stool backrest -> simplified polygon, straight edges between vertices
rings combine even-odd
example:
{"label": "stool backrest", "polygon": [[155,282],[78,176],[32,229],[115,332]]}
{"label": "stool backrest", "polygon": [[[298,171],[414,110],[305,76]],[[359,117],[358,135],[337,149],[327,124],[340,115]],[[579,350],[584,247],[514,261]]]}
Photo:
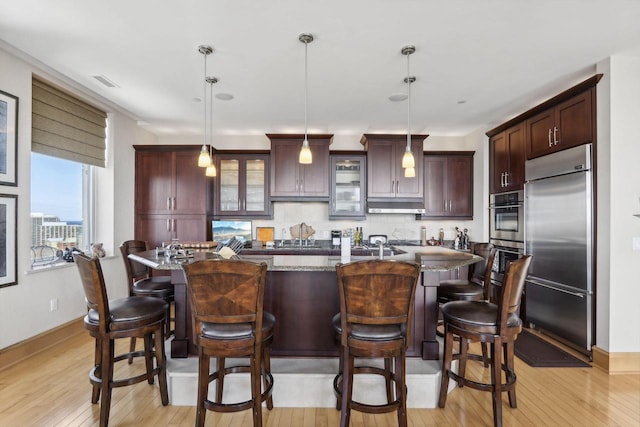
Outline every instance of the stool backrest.
{"label": "stool backrest", "polygon": [[524,289],[526,277],[531,260],[531,255],[525,255],[518,259],[510,262],[506,268],[499,301],[498,300],[499,311],[498,309],[500,331],[506,330],[507,319],[509,315],[517,314],[520,307],[522,294]]}
{"label": "stool backrest", "polygon": [[[480,285],[490,284],[490,278],[493,264],[496,252],[495,246],[491,243],[476,243],[472,245],[472,251],[474,255],[482,256],[483,261],[472,264],[469,268],[469,274],[468,281]],[[489,286],[485,286],[485,299],[488,299],[488,294]]]}
{"label": "stool backrest", "polygon": [[194,318],[194,326],[197,333],[202,332],[202,323],[254,323],[256,334],[261,332],[267,266],[265,262],[257,263],[240,260],[222,259],[211,259],[196,262],[183,266],[192,311]]}
{"label": "stool backrest", "polygon": [[133,296],[133,283],[139,280],[149,277],[150,273],[148,267],[138,262],[136,262],[128,258],[128,255],[143,252],[148,250],[146,241],[136,240],[128,240],[121,244],[120,249],[125,266],[128,278],[129,295]]}
{"label": "stool backrest", "polygon": [[420,275],[421,268],[419,264],[394,260],[381,260],[377,259],[358,261],[347,264],[337,264],[336,269],[338,282],[342,325],[342,330],[346,332],[341,334],[345,346],[351,329],[350,325],[354,323],[366,325],[381,325],[400,324],[407,343],[411,340],[411,319],[413,315],[416,288]]}
{"label": "stool backrest", "polygon": [[107,321],[110,317],[108,298],[103,274],[99,258],[95,257],[90,257],[84,254],[79,253],[74,255],[74,259],[79,271],[85,295],[86,302],[88,308],[97,311],[99,318],[99,332],[106,333],[109,328]]}

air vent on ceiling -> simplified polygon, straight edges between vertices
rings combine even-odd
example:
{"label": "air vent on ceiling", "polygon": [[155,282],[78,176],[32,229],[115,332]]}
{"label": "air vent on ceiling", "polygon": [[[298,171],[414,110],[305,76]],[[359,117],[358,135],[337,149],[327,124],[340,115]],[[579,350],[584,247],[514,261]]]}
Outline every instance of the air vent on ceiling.
{"label": "air vent on ceiling", "polygon": [[106,77],[102,75],[94,75],[92,77],[104,85],[110,88],[116,87],[120,87],[118,85]]}

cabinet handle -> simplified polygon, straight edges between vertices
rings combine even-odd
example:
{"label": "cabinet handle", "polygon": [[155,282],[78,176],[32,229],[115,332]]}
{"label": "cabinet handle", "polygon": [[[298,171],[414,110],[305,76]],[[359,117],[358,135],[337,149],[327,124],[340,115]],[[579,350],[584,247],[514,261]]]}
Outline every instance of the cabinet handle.
{"label": "cabinet handle", "polygon": [[552,133],[552,129],[550,128],[549,127],[548,136],[548,141],[549,147],[552,147],[553,143],[552,145],[552,139],[551,137]]}
{"label": "cabinet handle", "polygon": [[[172,221],[173,224],[172,229],[173,232],[177,233],[177,232],[176,220],[174,218]],[[176,233],[176,238],[177,236],[177,235]]]}
{"label": "cabinet handle", "polygon": [[171,210],[171,197],[167,197],[167,210]]}
{"label": "cabinet handle", "polygon": [[170,219],[167,219],[166,222],[166,228],[169,233],[171,230],[171,224]]}
{"label": "cabinet handle", "polygon": [[395,191],[397,195],[399,192],[399,180],[396,180],[396,191]]}
{"label": "cabinet handle", "polygon": [[448,211],[447,210],[447,200],[444,200],[444,212]]}
{"label": "cabinet handle", "polygon": [[509,173],[507,172],[505,172],[505,187],[508,187],[510,185],[508,179]]}
{"label": "cabinet handle", "polygon": [[557,132],[558,130],[556,126],[554,126],[553,131],[553,137],[554,145],[557,145],[559,141],[558,142],[557,136]]}
{"label": "cabinet handle", "polygon": [[501,173],[501,182],[500,186],[502,187],[506,186],[504,184],[504,173],[505,172]]}
{"label": "cabinet handle", "polygon": [[449,200],[449,212],[452,212],[452,200]]}

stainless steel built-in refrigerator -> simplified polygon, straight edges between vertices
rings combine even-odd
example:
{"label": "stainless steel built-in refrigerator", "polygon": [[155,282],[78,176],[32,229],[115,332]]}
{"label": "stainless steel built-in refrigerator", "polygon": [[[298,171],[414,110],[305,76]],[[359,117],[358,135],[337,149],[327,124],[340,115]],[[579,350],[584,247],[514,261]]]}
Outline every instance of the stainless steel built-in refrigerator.
{"label": "stainless steel built-in refrigerator", "polygon": [[525,297],[526,305],[526,320],[535,327],[551,333],[586,354],[590,354],[593,336],[593,208],[593,181],[591,167],[591,145],[587,144],[527,161],[525,167],[525,253],[533,256],[526,285]]}

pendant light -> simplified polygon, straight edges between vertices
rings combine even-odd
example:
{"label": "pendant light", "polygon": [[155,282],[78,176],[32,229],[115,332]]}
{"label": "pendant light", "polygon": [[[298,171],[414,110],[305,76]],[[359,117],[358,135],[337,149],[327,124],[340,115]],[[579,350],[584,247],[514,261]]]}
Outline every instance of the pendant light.
{"label": "pendant light", "polygon": [[206,77],[206,82],[209,83],[210,89],[209,99],[210,103],[210,129],[209,136],[210,134],[209,152],[210,164],[206,167],[205,174],[208,177],[215,177],[217,174],[217,172],[213,157],[213,146],[214,124],[213,101],[213,85],[218,82],[218,78],[214,77]]}
{"label": "pendant light", "polygon": [[415,177],[415,160],[411,148],[411,121],[410,123],[411,115],[411,84],[416,81],[416,77],[410,75],[410,55],[415,52],[415,47],[411,45],[401,48],[401,53],[407,57],[407,76],[404,80],[407,85],[407,142],[405,152],[402,159],[402,166],[405,170],[404,177]]}
{"label": "pendant light", "polygon": [[202,100],[204,107],[204,134],[203,143],[200,154],[198,158],[198,167],[206,167],[210,165],[212,160],[208,149],[207,148],[207,134],[206,130],[207,124],[206,88],[207,84],[206,77],[207,79],[207,56],[213,52],[213,47],[206,45],[198,45],[198,51],[203,55],[204,59],[204,81],[203,100]]}
{"label": "pendant light", "polygon": [[309,33],[303,33],[299,35],[299,41],[305,44],[305,87],[304,110],[304,117],[305,123],[303,144],[299,154],[299,163],[304,164],[312,164],[312,154],[309,145],[307,133],[308,121],[308,79],[307,50],[308,44],[312,42],[314,39],[313,35]]}

